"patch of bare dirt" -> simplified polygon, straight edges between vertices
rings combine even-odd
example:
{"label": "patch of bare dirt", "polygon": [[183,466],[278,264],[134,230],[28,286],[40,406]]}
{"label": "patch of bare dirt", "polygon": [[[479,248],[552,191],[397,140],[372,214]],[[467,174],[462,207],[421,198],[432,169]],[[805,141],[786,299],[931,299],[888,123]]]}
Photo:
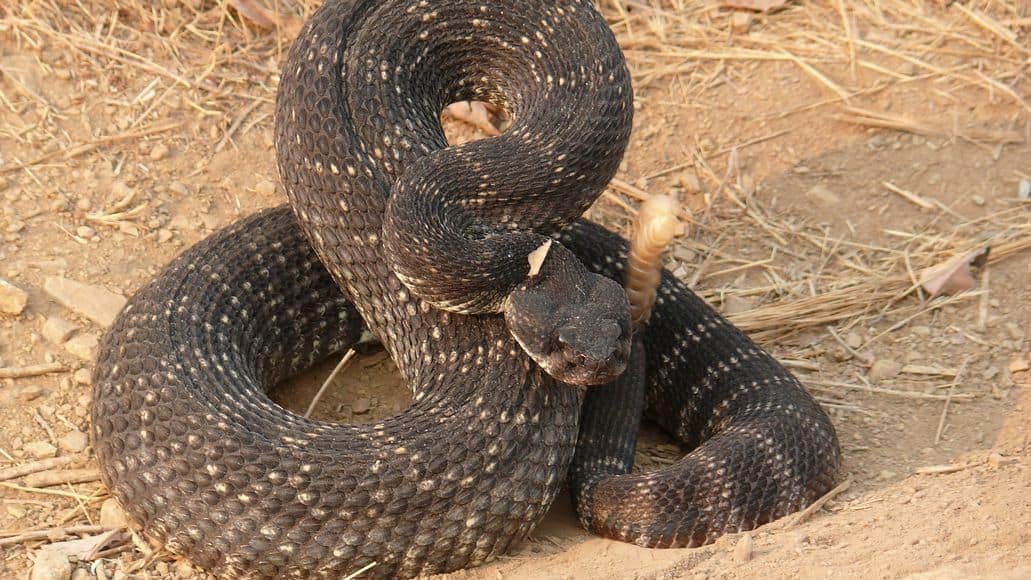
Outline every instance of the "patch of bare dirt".
{"label": "patch of bare dirt", "polygon": [[[730,11],[714,0],[606,0],[600,4],[618,36],[634,73],[636,118],[631,147],[612,190],[590,211],[593,218],[625,228],[638,201],[651,193],[671,193],[693,210],[692,234],[669,253],[670,267],[792,368],[831,413],[843,446],[845,490],[801,522],[791,518],[693,550],[647,550],[590,536],[581,529],[563,497],[529,540],[494,564],[449,575],[457,578],[904,577],[924,578],[1031,577],[1031,373],[1028,369],[1031,326],[1031,206],[1019,194],[1031,178],[1031,108],[1028,76],[1029,8],[1022,2],[838,2],[790,4],[770,13]],[[98,1],[15,0],[0,7],[0,278],[16,288],[0,296],[0,564],[4,577],[25,577],[55,542],[125,527],[100,509],[106,498],[87,443],[91,356],[105,323],[103,292],[127,297],[183,249],[242,216],[282,202],[271,139],[272,106],[281,58],[298,20],[311,13],[316,1],[278,1],[283,20],[258,21],[235,0]],[[316,417],[359,423],[397,413],[409,399],[387,356],[368,345],[313,409]],[[80,561],[57,563],[79,578],[203,576],[189,566],[119,535]],[[972,289],[932,298],[920,282],[924,269],[990,247],[985,265],[971,269]],[[278,401],[303,413],[337,360],[277,390]],[[661,466],[680,452],[650,427],[637,451],[640,466]],[[90,284],[71,308],[46,288],[53,277]]]}

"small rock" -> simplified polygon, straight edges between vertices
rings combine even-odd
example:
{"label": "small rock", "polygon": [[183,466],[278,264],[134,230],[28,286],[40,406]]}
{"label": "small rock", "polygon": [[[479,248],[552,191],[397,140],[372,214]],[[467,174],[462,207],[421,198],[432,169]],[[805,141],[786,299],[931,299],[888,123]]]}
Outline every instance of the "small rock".
{"label": "small rock", "polygon": [[1005,322],[1003,326],[1010,338],[1014,340],[1019,340],[1024,339],[1026,335],[1024,330],[1017,324],[1013,322]]}
{"label": "small rock", "polygon": [[878,476],[881,480],[888,480],[893,478],[897,475],[895,472],[888,470],[882,470]]}
{"label": "small rock", "polygon": [[1018,184],[1018,198],[1026,200],[1031,198],[1031,180],[1025,179],[1021,179]]}
{"label": "small rock", "polygon": [[276,186],[275,182],[268,180],[264,180],[255,185],[255,191],[260,194],[266,196],[273,196],[276,192]]}
{"label": "small rock", "polygon": [[693,250],[678,244],[674,247],[673,254],[674,258],[682,263],[687,264],[694,262],[697,256]]}
{"label": "small rock", "polygon": [[868,377],[874,381],[878,381],[895,377],[899,374],[903,366],[901,363],[887,359],[878,359],[871,367],[868,373]]}
{"label": "small rock", "polygon": [[80,385],[92,385],[92,379],[91,372],[87,369],[83,368],[75,371],[73,375],[73,380],[75,384]]}
{"label": "small rock", "polygon": [[42,333],[45,338],[55,344],[61,345],[66,341],[78,330],[78,326],[71,322],[59,317],[49,317],[44,324],[42,329]]}
{"label": "small rock", "polygon": [[173,234],[171,230],[162,228],[158,230],[157,238],[159,243],[165,243],[169,241],[173,238]]}
{"label": "small rock", "polygon": [[28,297],[28,293],[0,277],[0,312],[10,314],[17,315],[21,314],[27,305]]}
{"label": "small rock", "polygon": [[354,402],[352,406],[352,412],[355,414],[363,414],[368,412],[371,408],[371,403],[369,399],[365,397],[361,397]]}
{"label": "small rock", "polygon": [[86,333],[74,337],[66,342],[64,346],[69,353],[86,361],[93,361],[95,357],[95,352],[99,342],[99,335],[92,333]]}
{"label": "small rock", "polygon": [[1009,363],[1008,368],[1011,374],[1016,373],[1027,371],[1031,368],[1031,361],[1030,361],[1023,357],[1019,357],[1014,359]]}
{"label": "small rock", "polygon": [[836,194],[824,186],[817,184],[807,191],[807,195],[817,201],[824,205],[835,205],[841,203],[841,198]]}
{"label": "small rock", "polygon": [[69,560],[66,554],[58,550],[44,548],[37,552],[34,564],[29,577],[30,580],[69,580],[71,576],[73,566]]}
{"label": "small rock", "polygon": [[998,469],[1004,462],[1004,457],[1000,454],[996,452],[989,453],[987,460],[988,464],[994,469]]}
{"label": "small rock", "polygon": [[731,16],[731,27],[732,31],[738,34],[744,34],[748,32],[752,22],[753,17],[751,13],[744,11],[734,11]]}
{"label": "small rock", "polygon": [[857,349],[861,347],[864,342],[863,337],[859,334],[855,332],[848,332],[844,338],[845,343],[852,349]]}
{"label": "small rock", "polygon": [[738,562],[748,562],[754,557],[754,541],[749,533],[744,533],[738,541],[734,549],[733,554],[734,560]]}
{"label": "small rock", "polygon": [[88,435],[78,430],[74,430],[65,434],[58,439],[58,446],[63,450],[73,453],[84,451],[89,444],[89,439]]}
{"label": "small rock", "polygon": [[986,201],[983,197],[975,194],[975,195],[970,196],[974,204],[978,206],[982,206],[985,205]]}
{"label": "small rock", "polygon": [[15,518],[21,518],[25,516],[28,512],[22,505],[14,504],[7,504],[5,509],[9,515]]}
{"label": "small rock", "polygon": [[151,150],[149,156],[152,161],[159,161],[164,159],[169,156],[170,151],[169,147],[163,142],[158,142]]}
{"label": "small rock", "polygon": [[684,173],[678,180],[678,185],[687,192],[697,192],[701,191],[701,183],[697,176],[693,173]]}
{"label": "small rock", "polygon": [[122,527],[127,527],[131,524],[128,516],[117,500],[113,498],[109,498],[102,503],[100,511],[100,525],[113,528]]}
{"label": "small rock", "polygon": [[17,394],[17,398],[22,401],[27,402],[35,400],[44,394],[43,388],[37,385],[29,385],[18,390]]}
{"label": "small rock", "polygon": [[44,290],[64,306],[84,316],[105,327],[110,326],[126,302],[126,298],[99,286],[81,283],[74,280],[58,277],[48,277],[44,283]]}
{"label": "small rock", "polygon": [[186,185],[179,181],[173,181],[169,186],[169,190],[181,196],[187,196],[191,195],[191,191]]}
{"label": "small rock", "polygon": [[755,306],[751,300],[731,294],[724,295],[723,306],[723,310],[724,314],[731,315],[738,314],[753,309]]}
{"label": "small rock", "polygon": [[39,459],[55,457],[57,453],[57,448],[49,442],[40,440],[26,443],[23,447],[23,450],[32,456]]}
{"label": "small rock", "polygon": [[96,230],[91,227],[83,225],[76,228],[76,233],[80,238],[90,239],[96,235]]}

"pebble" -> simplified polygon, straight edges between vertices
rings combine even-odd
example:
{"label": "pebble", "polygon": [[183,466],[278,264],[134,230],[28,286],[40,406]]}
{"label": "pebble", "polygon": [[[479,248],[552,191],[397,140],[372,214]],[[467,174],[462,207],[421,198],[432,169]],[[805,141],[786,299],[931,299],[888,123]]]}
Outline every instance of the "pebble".
{"label": "pebble", "polygon": [[738,541],[733,552],[733,558],[738,562],[749,562],[754,556],[754,542],[751,535],[748,533],[744,533]]}
{"label": "pebble", "polygon": [[21,388],[17,393],[17,398],[22,401],[27,402],[37,399],[44,394],[43,388],[37,385],[30,385]]}
{"label": "pebble", "polygon": [[1025,358],[1021,357],[1020,358],[1016,358],[1011,361],[1008,366],[1010,373],[1015,373],[1027,371],[1031,368],[1031,362]]}
{"label": "pebble", "polygon": [[164,142],[159,142],[151,149],[149,156],[152,161],[159,161],[164,159],[168,157],[170,150],[168,146]]}
{"label": "pebble", "polygon": [[57,454],[57,448],[49,442],[40,440],[25,443],[22,449],[32,456],[39,459],[55,457]]}
{"label": "pebble", "polygon": [[918,325],[920,326],[915,326],[911,328],[912,332],[916,335],[921,336],[930,336],[931,332],[931,328],[928,326]]}
{"label": "pebble", "polygon": [[808,190],[807,195],[811,198],[827,206],[839,204],[841,202],[841,198],[836,194],[825,186],[817,184]]}
{"label": "pebble", "polygon": [[276,186],[275,182],[268,180],[264,180],[255,185],[255,190],[258,194],[266,196],[273,196],[276,192]]}
{"label": "pebble", "polygon": [[356,399],[352,406],[352,412],[355,414],[363,414],[368,412],[371,408],[371,404],[369,398],[364,397]]}
{"label": "pebble", "polygon": [[107,527],[127,527],[131,524],[128,516],[116,499],[109,498],[102,503],[100,511],[100,525]]}
{"label": "pebble", "polygon": [[73,380],[75,384],[80,385],[92,385],[92,378],[91,373],[87,368],[83,368],[75,371],[73,375]]}
{"label": "pebble", "polygon": [[159,243],[165,243],[169,241],[173,238],[173,234],[171,230],[163,228],[158,230],[157,238]]}
{"label": "pebble", "polygon": [[76,336],[65,343],[65,348],[69,353],[86,361],[93,361],[95,357],[95,352],[99,342],[99,335],[95,333],[87,333]]}
{"label": "pebble", "polygon": [[844,338],[845,343],[852,349],[857,349],[861,347],[864,342],[863,337],[859,333],[855,332],[848,332]]}
{"label": "pebble", "polygon": [[33,567],[29,577],[30,580],[70,580],[73,566],[65,553],[55,549],[48,549],[44,548],[37,553]]}
{"label": "pebble", "polygon": [[1013,322],[1006,322],[1002,325],[1011,339],[1018,340],[1024,339],[1026,335],[1024,330],[1017,324]]}
{"label": "pebble", "polygon": [[723,310],[724,314],[731,315],[738,314],[752,309],[755,307],[754,302],[749,299],[730,294],[724,295],[723,306]]}
{"label": "pebble", "polygon": [[90,239],[96,235],[96,231],[93,227],[83,225],[76,228],[76,233],[78,236],[86,239]]}
{"label": "pebble", "polygon": [[673,251],[674,258],[682,263],[688,264],[694,262],[696,258],[696,255],[694,251],[686,247],[677,244]]}
{"label": "pebble", "polygon": [[86,284],[70,279],[59,277],[47,277],[44,283],[44,290],[58,302],[70,309],[105,327],[110,326],[126,302],[126,298],[97,285]]}
{"label": "pebble", "polygon": [[52,343],[60,345],[69,339],[73,334],[79,330],[78,325],[59,317],[49,317],[45,322],[42,329],[43,336]]}
{"label": "pebble", "polygon": [[879,359],[873,363],[867,375],[871,380],[876,381],[892,378],[898,375],[902,368],[902,366],[899,362],[888,359]]}
{"label": "pebble", "polygon": [[1018,184],[1018,198],[1026,200],[1031,198],[1031,180],[1025,179],[1021,179]]}
{"label": "pebble", "polygon": [[745,34],[748,32],[752,22],[753,17],[751,13],[743,11],[736,11],[731,14],[731,29],[738,34]]}
{"label": "pebble", "polygon": [[58,445],[61,449],[71,453],[77,453],[85,450],[89,443],[89,439],[88,435],[78,430],[73,430],[61,436],[58,440]]}
{"label": "pebble", "polygon": [[28,293],[4,279],[0,278],[0,312],[9,314],[18,315],[24,311],[28,301]]}

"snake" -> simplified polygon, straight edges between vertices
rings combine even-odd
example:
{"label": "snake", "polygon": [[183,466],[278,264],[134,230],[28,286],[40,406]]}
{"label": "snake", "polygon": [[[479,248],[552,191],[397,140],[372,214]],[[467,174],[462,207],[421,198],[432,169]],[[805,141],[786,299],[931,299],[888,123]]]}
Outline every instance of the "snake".
{"label": "snake", "polygon": [[[622,237],[581,217],[616,173],[629,139],[634,104],[629,72],[611,29],[589,0],[525,0],[500,4],[473,0],[328,0],[308,20],[287,55],[276,98],[275,139],[279,173],[291,203],[245,217],[186,250],[132,296],[101,342],[94,370],[90,434],[104,484],[150,538],[222,577],[405,577],[451,571],[492,561],[528,536],[567,484],[583,525],[604,536],[649,547],[693,547],[773,520],[809,505],[832,487],[841,457],[832,422],[794,376],[669,272],[663,272],[649,323],[637,332],[630,327],[622,284],[628,248]],[[413,393],[410,406],[394,416],[369,424],[342,424],[305,418],[272,402],[268,388],[356,343],[366,331],[379,339]],[[510,115],[513,123],[501,136],[449,147],[438,120],[443,106],[463,99],[489,102]],[[652,419],[685,448],[684,458],[655,472],[631,472],[640,417]]]}

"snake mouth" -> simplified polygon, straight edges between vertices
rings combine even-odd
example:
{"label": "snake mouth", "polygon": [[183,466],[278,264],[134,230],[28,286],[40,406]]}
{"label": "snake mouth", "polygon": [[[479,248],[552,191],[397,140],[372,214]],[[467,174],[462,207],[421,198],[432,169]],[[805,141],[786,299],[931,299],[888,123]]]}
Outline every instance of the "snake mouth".
{"label": "snake mouth", "polygon": [[626,353],[614,351],[611,355],[603,359],[589,360],[578,354],[570,356],[564,354],[560,363],[556,365],[541,365],[550,375],[567,383],[579,386],[593,386],[611,383],[620,377],[626,368],[628,358]]}

